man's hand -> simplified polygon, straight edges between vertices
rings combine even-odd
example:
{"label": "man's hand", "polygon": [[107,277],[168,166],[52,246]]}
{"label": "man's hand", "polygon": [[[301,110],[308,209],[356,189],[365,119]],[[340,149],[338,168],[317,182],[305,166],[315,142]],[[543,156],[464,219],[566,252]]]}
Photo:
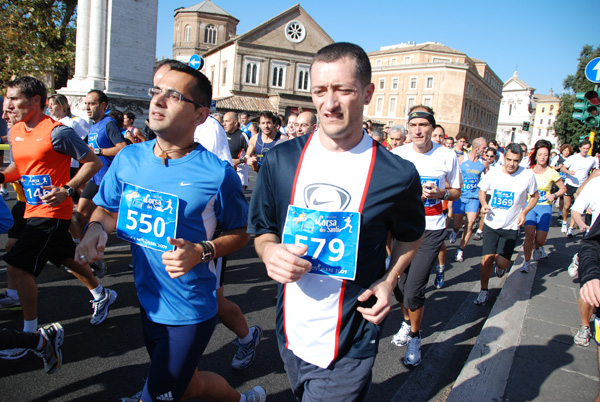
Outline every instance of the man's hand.
{"label": "man's hand", "polygon": [[392,288],[390,284],[382,278],[376,282],[372,284],[370,288],[361,294],[358,298],[358,302],[366,302],[371,296],[375,296],[377,299],[376,303],[371,307],[357,307],[357,311],[362,314],[364,319],[375,324],[380,324],[384,319],[391,309],[390,305],[391,301]]}
{"label": "man's hand", "polygon": [[435,182],[430,181],[423,184],[422,189],[422,197],[426,199],[442,199],[445,193],[445,189],[440,188],[436,186]]}
{"label": "man's hand", "polygon": [[43,195],[40,198],[44,203],[52,207],[55,207],[61,204],[68,196],[66,189],[59,187],[51,185],[52,186],[42,186],[41,188],[44,190],[50,190],[50,192]]}
{"label": "man's hand", "polygon": [[176,250],[164,252],[162,256],[162,261],[169,276],[174,279],[184,275],[202,261],[202,247],[196,244],[180,238],[174,239],[167,237],[168,243],[176,247]]}
{"label": "man's hand", "polygon": [[266,266],[267,272],[269,277],[282,284],[297,282],[305,273],[310,272],[312,265],[310,262],[301,258],[308,250],[308,245],[303,245],[299,247],[289,244],[271,243],[264,246],[263,252],[261,257]]}
{"label": "man's hand", "polygon": [[526,220],[526,216],[523,210],[518,216],[517,221],[517,225],[518,227],[522,226],[525,222]]}
{"label": "man's hand", "polygon": [[89,264],[100,260],[103,258],[108,236],[100,224],[94,224],[89,226],[82,240],[76,248],[74,259],[79,262],[86,264]]}
{"label": "man's hand", "polygon": [[484,215],[492,211],[492,208],[488,205],[490,204],[486,204],[481,206],[481,211]]}
{"label": "man's hand", "polygon": [[591,305],[596,307],[600,307],[600,279],[592,279],[583,285],[580,290],[580,295],[583,301]]}

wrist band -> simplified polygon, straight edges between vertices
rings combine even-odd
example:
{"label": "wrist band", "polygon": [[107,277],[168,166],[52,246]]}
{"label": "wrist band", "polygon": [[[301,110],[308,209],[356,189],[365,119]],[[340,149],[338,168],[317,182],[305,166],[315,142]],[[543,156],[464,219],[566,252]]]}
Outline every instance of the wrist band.
{"label": "wrist band", "polygon": [[90,221],[84,228],[84,229],[83,233],[85,234],[90,226],[94,224],[99,224],[104,232],[104,228],[102,223],[98,221]]}
{"label": "wrist band", "polygon": [[202,258],[202,262],[208,262],[214,259],[216,254],[216,249],[213,242],[211,241],[201,241],[199,244],[201,245],[203,249]]}

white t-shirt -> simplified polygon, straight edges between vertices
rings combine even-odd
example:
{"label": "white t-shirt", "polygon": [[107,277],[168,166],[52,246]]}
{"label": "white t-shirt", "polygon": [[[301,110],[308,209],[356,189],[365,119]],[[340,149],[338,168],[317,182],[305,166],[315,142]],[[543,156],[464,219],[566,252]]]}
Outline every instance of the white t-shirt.
{"label": "white t-shirt", "polygon": [[[88,134],[85,129],[80,126],[74,119],[68,116],[66,116],[58,121],[66,126],[73,128],[79,137],[83,140]],[[79,168],[79,162],[72,158],[70,167],[75,168]]]}
{"label": "white t-shirt", "polygon": [[590,226],[592,226],[600,213],[600,201],[599,197],[600,193],[600,177],[595,177],[588,182],[574,202],[572,209],[583,215],[590,208],[592,212],[592,220]]}
{"label": "white t-shirt", "polygon": [[579,187],[588,177],[590,171],[594,168],[598,168],[598,158],[587,155],[588,156],[584,157],[579,153],[568,157],[563,165],[570,171],[575,171],[575,175],[567,174],[566,179],[566,184],[576,187]]}
{"label": "white t-shirt", "polygon": [[232,160],[227,137],[225,130],[217,120],[212,116],[210,114],[204,123],[196,127],[194,135],[194,141],[198,142],[208,150],[214,154],[220,159],[227,162],[233,166]]}
{"label": "white t-shirt", "polygon": [[519,167],[517,171],[511,175],[505,173],[503,167],[497,167],[489,170],[479,183],[479,187],[482,191],[486,192],[490,191],[492,196],[488,205],[492,208],[485,217],[485,224],[494,229],[509,229],[518,230],[517,221],[518,215],[522,212],[526,204],[528,195],[534,195],[537,191],[537,185],[535,176],[531,170]]}
{"label": "white t-shirt", "polygon": [[[421,183],[432,181],[435,182],[437,187],[446,188],[446,183],[451,188],[460,189],[462,185],[458,160],[456,153],[452,150],[433,142],[433,148],[429,151],[425,153],[420,153],[415,150],[412,143],[405,145],[392,149],[391,152],[413,163],[421,177]],[[445,221],[445,217],[442,211],[442,200],[438,199],[429,199],[425,201],[426,223],[426,230],[437,230],[446,228]]]}

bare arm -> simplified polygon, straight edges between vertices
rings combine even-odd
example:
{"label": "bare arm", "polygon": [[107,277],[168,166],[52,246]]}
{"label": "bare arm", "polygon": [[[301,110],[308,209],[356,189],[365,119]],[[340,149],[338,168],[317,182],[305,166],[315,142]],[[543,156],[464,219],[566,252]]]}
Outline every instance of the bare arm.
{"label": "bare arm", "polygon": [[101,148],[102,150],[102,155],[105,156],[113,156],[117,155],[118,152],[126,146],[126,142],[121,142],[110,148]]}
{"label": "bare arm", "polygon": [[[77,247],[75,253],[75,259],[83,263],[91,263],[99,260],[103,258],[108,236],[115,228],[118,216],[118,213],[108,211],[101,207],[97,207],[92,214],[90,219],[90,223],[87,228],[80,243]],[[91,222],[100,222],[94,223]]]}
{"label": "bare arm", "polygon": [[525,222],[525,218],[527,214],[530,210],[534,208],[537,203],[539,198],[539,194],[536,190],[534,194],[530,194],[530,198],[527,204],[524,209],[519,215],[517,220],[517,224],[518,226],[522,226]]}

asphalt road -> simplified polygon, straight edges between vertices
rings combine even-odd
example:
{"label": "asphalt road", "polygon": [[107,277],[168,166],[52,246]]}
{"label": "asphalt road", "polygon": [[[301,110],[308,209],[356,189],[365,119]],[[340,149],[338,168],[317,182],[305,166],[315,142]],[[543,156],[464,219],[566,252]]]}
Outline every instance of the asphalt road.
{"label": "asphalt road", "polygon": [[[62,269],[48,265],[39,278],[39,324],[61,321],[65,329],[62,370],[52,375],[44,374],[42,360],[32,354],[17,361],[0,361],[0,401],[118,401],[120,397],[134,394],[143,387],[149,361],[142,338],[137,297],[130,268],[129,245],[112,235],[107,254],[108,273],[100,283],[117,291],[118,297],[105,322],[96,328],[89,324],[91,313],[90,295],[83,285]],[[444,400],[462,367],[491,308],[491,303],[486,307],[477,307],[473,303],[479,289],[480,241],[472,241],[465,251],[465,262],[447,264],[446,285],[441,289],[433,289],[433,271],[430,278],[423,328],[422,364],[414,369],[408,369],[401,362],[405,350],[390,343],[402,320],[401,310],[395,304],[383,327],[383,333],[373,373],[373,383],[368,401],[417,400]],[[252,239],[247,246],[229,258],[226,280],[225,295],[241,307],[250,325],[260,325],[265,331],[254,364],[242,372],[233,371],[230,366],[235,350],[233,334],[222,325],[218,325],[199,366],[201,370],[213,371],[225,377],[233,387],[242,392],[260,384],[266,389],[269,401],[294,401],[277,349],[275,333],[275,282],[268,278],[263,265],[255,254]],[[0,311],[0,328],[22,328],[22,313]],[[492,299],[497,296],[502,281],[496,278],[490,281]],[[6,287],[6,269],[3,260],[0,264],[0,290]],[[457,246],[449,244],[447,261],[452,261]],[[0,247],[4,246],[6,235],[0,236]]]}

